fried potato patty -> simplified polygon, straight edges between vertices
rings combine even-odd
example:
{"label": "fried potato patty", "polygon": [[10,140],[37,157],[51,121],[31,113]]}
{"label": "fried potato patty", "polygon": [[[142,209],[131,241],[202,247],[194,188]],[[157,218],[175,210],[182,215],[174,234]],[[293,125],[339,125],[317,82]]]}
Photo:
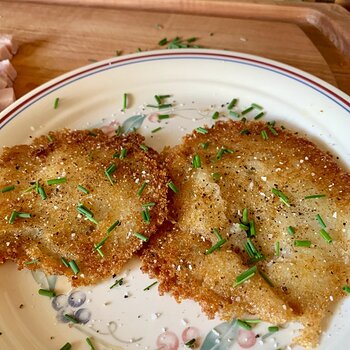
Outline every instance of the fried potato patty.
{"label": "fried potato patty", "polygon": [[40,269],[49,274],[63,274],[70,278],[74,286],[92,284],[119,272],[128,260],[156,230],[163,222],[167,215],[167,172],[159,163],[158,154],[150,148],[145,151],[139,147],[144,141],[143,137],[137,134],[109,137],[99,130],[87,131],[75,131],[63,130],[35,139],[31,145],[20,145],[4,149],[0,157],[0,233],[0,261],[14,260],[20,268]]}
{"label": "fried potato patty", "polygon": [[[154,238],[143,254],[143,270],[160,279],[160,291],[169,291],[179,298],[193,298],[201,303],[205,312],[211,317],[217,310],[226,319],[236,316],[240,317],[244,310],[273,323],[280,319],[296,320],[303,324],[304,328],[295,342],[306,347],[314,346],[318,343],[325,317],[344,293],[341,288],[349,282],[350,188],[350,174],[340,169],[332,157],[304,138],[280,128],[258,122],[229,122],[219,122],[206,132],[195,132],[185,137],[182,144],[164,151],[165,162],[178,191],[173,197],[172,212],[175,229],[164,229],[159,238]],[[237,288],[232,288],[236,278],[243,270],[253,266],[266,275],[273,287],[262,281],[258,273]],[[228,241],[210,254],[204,255],[204,245],[214,246],[219,239],[215,232]],[[292,313],[282,315],[280,310],[268,311],[270,306],[282,304],[292,309]],[[249,285],[257,283],[262,293],[248,293]],[[188,285],[197,281],[199,292]],[[183,260],[176,259],[176,249]],[[192,269],[187,268],[190,260]]]}

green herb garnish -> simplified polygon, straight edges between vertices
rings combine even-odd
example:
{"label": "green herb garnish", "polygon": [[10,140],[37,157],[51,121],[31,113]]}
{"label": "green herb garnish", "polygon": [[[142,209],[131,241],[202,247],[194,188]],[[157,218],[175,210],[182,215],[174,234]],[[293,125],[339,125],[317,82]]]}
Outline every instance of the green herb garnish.
{"label": "green herb garnish", "polygon": [[326,224],[325,223],[319,213],[318,215],[317,213],[316,217],[316,221],[318,221],[318,222],[323,229],[324,229],[326,228]]}
{"label": "green herb garnish", "polygon": [[252,107],[259,110],[263,110],[263,107],[260,105],[256,103],[252,103],[251,106]]}
{"label": "green herb garnish", "polygon": [[236,321],[238,326],[246,330],[251,330],[252,328],[252,326],[245,321],[238,319]]}
{"label": "green herb garnish", "polygon": [[154,282],[148,286],[143,289],[143,291],[147,291],[151,289],[149,288],[151,288],[159,282],[156,281]]}
{"label": "green herb garnish", "polygon": [[110,286],[110,289],[112,289],[117,286],[119,286],[123,284],[123,278],[119,278],[121,279],[116,280],[113,285]]}
{"label": "green herb garnish", "polygon": [[85,194],[89,194],[90,192],[90,191],[81,185],[77,185],[77,189],[84,193]]}
{"label": "green herb garnish", "polygon": [[195,344],[196,340],[197,339],[193,338],[191,339],[184,344],[187,348],[193,348]]}
{"label": "green herb garnish", "polygon": [[147,206],[141,213],[143,221],[147,224],[150,224],[150,214]]}
{"label": "green herb garnish", "polygon": [[304,199],[310,199],[323,198],[327,196],[323,194],[322,194],[317,194],[313,195],[305,196]]}
{"label": "green herb garnish", "polygon": [[254,276],[255,275],[257,271],[257,267],[255,266],[254,266],[243,272],[238,276],[237,276],[234,284],[233,285],[234,288],[238,286]]}
{"label": "green herb garnish", "polygon": [[161,130],[162,128],[163,127],[159,127],[154,129],[151,131],[151,133],[155,133]]}
{"label": "green herb garnish", "polygon": [[123,95],[123,110],[125,111],[128,107],[128,95],[129,94],[125,93]]}
{"label": "green herb garnish", "polygon": [[205,252],[205,255],[208,255],[212,253],[216,250],[217,250],[223,246],[227,241],[226,239],[222,239],[220,240],[214,245]]}
{"label": "green herb garnish", "polygon": [[141,240],[145,242],[146,242],[150,239],[149,238],[138,232],[135,232],[134,235]]}
{"label": "green herb garnish", "polygon": [[30,213],[26,213],[22,212],[13,211],[11,214],[9,221],[10,224],[13,224],[16,218],[31,218],[31,214]]}
{"label": "green herb garnish", "polygon": [[68,341],[67,343],[60,348],[60,350],[70,350],[72,346],[71,345]]}
{"label": "green herb garnish", "polygon": [[15,189],[15,186],[13,185],[9,185],[11,186],[7,186],[1,189],[0,188],[0,193],[10,192],[11,191]]}
{"label": "green herb garnish", "polygon": [[209,133],[208,132],[208,130],[202,127],[199,127],[195,129],[198,133],[205,134]]}
{"label": "green herb garnish", "polygon": [[64,183],[68,182],[67,181],[67,180],[64,176],[63,178],[59,178],[47,180],[47,184],[50,185],[54,185]]}
{"label": "green herb garnish", "polygon": [[234,97],[228,105],[227,108],[229,110],[236,106],[236,105],[238,101],[239,100],[235,98]]}
{"label": "green herb garnish", "polygon": [[224,154],[230,154],[234,153],[234,151],[229,149],[227,149],[223,147],[217,152],[216,159],[219,160],[220,160]]}
{"label": "green herb garnish", "polygon": [[149,149],[146,145],[142,144],[141,143],[140,147],[144,152],[148,152]]}
{"label": "green herb garnish", "polygon": [[218,181],[219,180],[221,176],[220,173],[214,173],[213,172],[212,177],[215,181]]}
{"label": "green herb garnish", "polygon": [[238,118],[240,117],[240,114],[234,111],[230,110],[229,113],[229,115],[233,117]]}
{"label": "green herb garnish", "polygon": [[308,247],[308,249],[311,245],[311,241],[307,240],[295,240],[294,242],[294,246],[299,247]]}
{"label": "green herb garnish", "polygon": [[64,265],[64,266],[69,267],[70,267],[69,262],[63,257],[61,257],[61,260]]}
{"label": "green herb garnish", "polygon": [[156,205],[156,203],[154,202],[150,202],[148,203],[142,204],[142,207],[147,208],[148,207],[152,207]]}
{"label": "green herb garnish", "polygon": [[54,291],[50,290],[43,289],[39,289],[38,292],[40,295],[49,297],[51,298],[56,296],[56,293]]}
{"label": "green herb garnish", "polygon": [[288,197],[281,191],[276,188],[272,188],[271,190],[273,194],[274,194],[279,197],[281,202],[282,202],[289,207],[290,207],[290,205]]}
{"label": "green herb garnish", "polygon": [[170,117],[170,115],[168,114],[159,114],[158,117],[159,120],[169,119]]}
{"label": "green herb garnish", "polygon": [[90,348],[90,350],[96,350],[90,338],[88,337],[87,336],[86,341]]}
{"label": "green herb garnish", "polygon": [[249,213],[247,208],[245,208],[243,209],[242,218],[242,223],[246,225],[249,224]]}
{"label": "green herb garnish", "polygon": [[149,183],[145,181],[145,183],[144,181],[140,188],[137,192],[137,194],[140,198],[144,190],[148,184]]}
{"label": "green herb garnish", "polygon": [[73,316],[68,314],[64,314],[64,317],[69,321],[75,324],[78,324],[79,322],[79,320]]}
{"label": "green herb garnish", "polygon": [[261,119],[265,114],[265,112],[261,112],[257,114],[254,118],[256,120]]}
{"label": "green herb garnish", "polygon": [[346,285],[342,287],[342,289],[345,293],[350,294],[350,286]]}
{"label": "green herb garnish", "polygon": [[121,222],[118,220],[117,220],[107,229],[107,233],[109,233],[114,230],[117,226],[120,226]]}
{"label": "green herb garnish", "polygon": [[57,109],[59,104],[59,99],[57,96],[54,101],[54,109]]}
{"label": "green herb garnish", "polygon": [[30,265],[39,263],[39,259],[33,259],[33,260],[25,262],[23,263],[26,265]]}
{"label": "green herb garnish", "polygon": [[175,193],[178,193],[179,191],[178,189],[172,181],[171,181],[167,183],[168,187]]}
{"label": "green herb garnish", "polygon": [[291,226],[290,225],[287,229],[288,233],[293,236],[295,233],[295,229]]}
{"label": "green herb garnish", "polygon": [[200,143],[201,147],[205,150],[208,148],[209,144],[209,142],[204,142],[206,143]]}
{"label": "green herb garnish", "polygon": [[261,137],[262,135],[263,140],[268,140],[268,136],[266,130],[262,130],[261,133]]}
{"label": "green herb garnish", "polygon": [[219,118],[219,112],[217,111],[215,111],[212,116],[212,119],[215,120]]}
{"label": "green herb garnish", "polygon": [[271,326],[269,327],[268,328],[268,332],[273,333],[277,332],[278,330],[279,332],[279,327],[277,326]]}
{"label": "green herb garnish", "polygon": [[197,154],[196,153],[193,157],[192,163],[192,167],[195,168],[201,168],[201,159],[199,155]]}
{"label": "green herb garnish", "polygon": [[327,243],[331,243],[332,241],[332,239],[328,232],[324,229],[323,228],[320,230],[320,234]]}
{"label": "green herb garnish", "polygon": [[167,38],[162,38],[164,39],[161,39],[158,43],[159,46],[163,46],[167,44],[168,42]]}
{"label": "green herb garnish", "polygon": [[75,275],[77,275],[80,271],[79,267],[78,266],[74,260],[70,260],[68,263],[69,266],[72,270]]}
{"label": "green herb garnish", "polygon": [[240,113],[243,115],[244,115],[250,112],[255,108],[251,106],[247,108]]}
{"label": "green herb garnish", "polygon": [[112,178],[112,174],[116,171],[117,168],[115,164],[113,163],[111,164],[110,164],[108,168],[104,171],[105,175],[108,179],[113,186],[114,184],[114,182]]}
{"label": "green herb garnish", "polygon": [[119,159],[125,159],[127,155],[128,150],[124,148],[122,148],[119,156]]}
{"label": "green herb garnish", "polygon": [[280,255],[280,243],[281,242],[277,241],[275,243],[275,253],[276,257],[279,257]]}

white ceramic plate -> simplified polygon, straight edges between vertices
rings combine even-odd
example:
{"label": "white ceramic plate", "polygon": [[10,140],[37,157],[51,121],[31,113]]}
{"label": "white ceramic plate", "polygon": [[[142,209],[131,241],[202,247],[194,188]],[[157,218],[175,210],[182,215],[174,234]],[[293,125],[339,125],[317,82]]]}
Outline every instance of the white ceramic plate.
{"label": "white ceramic plate", "polygon": [[[0,114],[0,146],[30,142],[31,138],[62,127],[78,128],[105,127],[106,132],[113,131],[117,125],[134,121],[149,144],[160,151],[164,146],[178,143],[182,135],[203,124],[212,124],[212,113],[217,110],[227,117],[226,105],[234,96],[239,98],[238,110],[243,110],[253,102],[263,106],[266,112],[265,120],[274,120],[295,127],[340,157],[344,167],[350,168],[350,98],[339,90],[311,75],[280,63],[250,55],[221,51],[188,49],[142,53],[112,59],[87,66],[53,80],[26,95]],[[133,260],[119,277],[124,277],[124,284],[110,290],[113,279],[94,287],[72,291],[63,278],[48,278],[39,272],[33,275],[28,271],[18,272],[14,264],[8,263],[0,267],[0,350],[58,349],[68,341],[73,345],[72,349],[90,349],[84,339],[90,335],[97,349],[153,349],[172,350],[184,348],[184,343],[195,337],[202,349],[267,349],[286,348],[291,340],[293,325],[272,335],[267,335],[267,325],[261,323],[251,332],[239,330],[233,325],[223,324],[218,320],[208,321],[194,302],[187,301],[179,305],[169,296],[158,297],[156,287],[143,291],[152,282],[139,271],[139,263]],[[350,300],[346,300],[337,310],[322,338],[320,349],[348,349],[347,334],[350,329],[345,320],[350,316]],[[171,114],[172,118],[158,122],[153,109],[145,106],[154,103],[154,94],[170,94],[174,108],[161,112]],[[38,284],[45,286],[55,284],[60,297],[52,301],[37,294]],[[61,322],[63,313],[74,313],[85,325],[69,325]],[[129,94],[128,108],[122,112],[124,92]],[[59,97],[58,109],[53,108],[55,97]],[[247,118],[253,118],[259,111],[252,111]],[[157,127],[163,127],[159,132],[151,133]]]}

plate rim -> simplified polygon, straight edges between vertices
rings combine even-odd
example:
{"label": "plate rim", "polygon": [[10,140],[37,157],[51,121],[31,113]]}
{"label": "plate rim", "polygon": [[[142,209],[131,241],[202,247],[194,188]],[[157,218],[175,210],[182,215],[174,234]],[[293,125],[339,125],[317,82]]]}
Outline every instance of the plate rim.
{"label": "plate rim", "polygon": [[24,107],[34,99],[51,90],[60,88],[60,84],[69,83],[79,76],[85,77],[85,74],[97,74],[101,69],[112,68],[116,65],[123,65],[142,62],[151,59],[197,58],[218,60],[222,59],[231,61],[238,60],[244,61],[240,63],[255,66],[265,66],[265,69],[297,81],[322,94],[330,99],[350,114],[350,96],[336,87],[312,74],[300,69],[281,62],[260,56],[236,51],[231,51],[208,49],[178,49],[164,50],[153,50],[145,52],[129,54],[117,57],[113,57],[77,68],[52,79],[30,91],[24,95],[0,113],[0,130],[12,119],[14,113],[15,113]]}

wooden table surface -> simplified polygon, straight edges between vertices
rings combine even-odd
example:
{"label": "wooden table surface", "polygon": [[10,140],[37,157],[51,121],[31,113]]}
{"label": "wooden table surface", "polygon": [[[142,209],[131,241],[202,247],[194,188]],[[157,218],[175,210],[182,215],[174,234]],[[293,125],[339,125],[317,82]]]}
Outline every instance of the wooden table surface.
{"label": "wooden table surface", "polygon": [[[170,13],[168,7],[163,11],[162,7],[139,10],[115,6],[104,7],[95,2],[92,6],[75,6],[74,2],[58,5],[49,0],[44,3],[31,3],[19,1],[0,1],[0,33],[12,33],[20,45],[19,51],[12,61],[18,72],[18,77],[15,83],[16,96],[20,97],[39,85],[63,73],[87,64],[92,61],[105,59],[116,55],[116,51],[120,51],[124,54],[133,53],[139,48],[143,50],[159,49],[158,41],[165,37],[172,39],[177,36],[186,38],[195,36],[199,38],[196,43],[206,48],[221,49],[251,53],[283,62],[311,73],[350,94],[350,60],[344,49],[344,39],[341,47],[337,48],[323,32],[309,20],[303,21],[299,12],[295,17],[295,21],[291,15],[280,20],[278,16],[264,15],[260,18],[251,19],[236,13],[226,16],[194,13],[190,14],[177,9],[177,14]],[[342,26],[346,28],[347,18],[342,12]]]}

